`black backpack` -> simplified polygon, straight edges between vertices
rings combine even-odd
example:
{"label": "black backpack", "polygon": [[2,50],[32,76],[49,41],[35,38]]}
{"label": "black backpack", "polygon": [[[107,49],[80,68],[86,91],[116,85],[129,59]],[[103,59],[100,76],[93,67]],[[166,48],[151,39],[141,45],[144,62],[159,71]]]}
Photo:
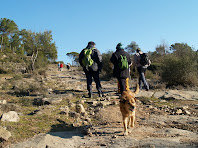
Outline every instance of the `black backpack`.
{"label": "black backpack", "polygon": [[142,66],[149,65],[149,58],[147,54],[145,53],[141,54],[140,55],[140,63]]}

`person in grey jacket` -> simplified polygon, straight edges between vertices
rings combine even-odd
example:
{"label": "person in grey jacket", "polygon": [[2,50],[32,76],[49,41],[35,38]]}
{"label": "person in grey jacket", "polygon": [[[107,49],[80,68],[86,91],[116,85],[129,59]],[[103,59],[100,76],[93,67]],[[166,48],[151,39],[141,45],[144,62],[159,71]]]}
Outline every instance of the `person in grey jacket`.
{"label": "person in grey jacket", "polygon": [[[129,68],[131,64],[131,59],[129,53],[128,54],[125,50],[124,52],[124,48],[123,48],[121,43],[118,43],[116,47],[116,51],[113,53],[111,58],[110,59],[110,60],[113,64],[114,65],[113,72],[113,77],[116,77],[120,85],[120,91],[122,95],[122,92],[126,90],[126,79],[130,77]],[[127,69],[121,70],[118,65],[119,63],[120,55],[125,56],[127,57],[128,65],[129,65]]]}
{"label": "person in grey jacket", "polygon": [[151,62],[149,59],[149,63],[146,65],[142,66],[140,62],[141,56],[139,55],[143,54],[143,53],[139,47],[136,51],[136,54],[134,55],[133,64],[133,70],[135,73],[135,69],[136,67],[139,75],[139,88],[142,89],[142,83],[144,84],[144,88],[145,88],[147,92],[149,90],[149,86],[146,80],[145,75],[146,70],[149,65],[150,67]]}
{"label": "person in grey jacket", "polygon": [[[89,97],[91,98],[93,97],[92,86],[92,78],[93,78],[96,84],[96,89],[97,87],[99,97],[102,97],[102,89],[99,76],[99,72],[101,72],[102,66],[102,56],[100,52],[96,47],[95,49],[95,43],[91,41],[90,43],[89,41],[87,47],[83,49],[79,55],[79,62],[82,67],[83,67],[83,71],[85,72],[87,81],[87,88]],[[86,50],[87,49],[92,49],[91,58],[93,60],[93,64],[89,67],[84,66],[83,63],[83,59],[85,55],[84,54],[84,50]]]}

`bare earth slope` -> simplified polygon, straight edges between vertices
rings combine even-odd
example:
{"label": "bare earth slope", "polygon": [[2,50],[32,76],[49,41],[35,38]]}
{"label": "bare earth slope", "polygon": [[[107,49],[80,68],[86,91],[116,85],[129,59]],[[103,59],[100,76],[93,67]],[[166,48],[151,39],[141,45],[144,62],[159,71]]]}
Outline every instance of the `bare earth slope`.
{"label": "bare earth slope", "polygon": [[[154,90],[149,90],[149,92],[141,91],[137,97],[137,109],[135,127],[130,130],[130,134],[127,136],[123,136],[123,127],[121,115],[119,108],[119,97],[116,93],[117,83],[115,79],[110,81],[102,81],[103,90],[105,95],[105,98],[97,98],[97,95],[94,82],[93,86],[95,93],[92,102],[96,101],[105,102],[113,102],[114,105],[106,105],[98,109],[94,114],[90,115],[91,121],[97,120],[97,124],[92,123],[86,126],[82,126],[73,131],[55,132],[44,133],[34,136],[34,137],[23,142],[7,146],[9,148],[75,148],[89,148],[107,147],[111,148],[146,147],[185,147],[198,147],[198,93],[194,91],[181,90],[181,94],[179,90],[166,90],[162,91]],[[48,74],[49,80],[58,82],[56,83],[64,88],[62,89],[70,90],[70,93],[76,94],[82,101],[86,95],[86,81],[84,73],[73,66],[69,71],[65,69],[61,72],[57,71],[57,69],[54,65],[49,68]],[[133,90],[135,85],[133,80],[131,89]],[[57,95],[62,95],[61,92],[57,92]],[[144,97],[152,97],[152,99],[148,99]],[[67,93],[63,94],[67,96]]]}

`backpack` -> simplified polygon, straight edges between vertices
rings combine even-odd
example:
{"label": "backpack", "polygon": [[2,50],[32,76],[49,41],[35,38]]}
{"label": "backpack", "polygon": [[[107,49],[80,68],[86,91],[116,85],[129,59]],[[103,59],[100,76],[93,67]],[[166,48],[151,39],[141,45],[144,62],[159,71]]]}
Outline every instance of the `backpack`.
{"label": "backpack", "polygon": [[94,62],[91,58],[92,50],[95,48],[91,48],[89,49],[85,49],[84,52],[84,59],[83,57],[82,62],[83,66],[87,68],[93,65]]}
{"label": "backpack", "polygon": [[119,69],[123,70],[128,69],[128,61],[126,56],[124,56],[120,55],[119,64],[118,62]]}
{"label": "backpack", "polygon": [[147,54],[145,53],[141,54],[140,55],[140,62],[139,62],[142,66],[149,65],[149,58]]}

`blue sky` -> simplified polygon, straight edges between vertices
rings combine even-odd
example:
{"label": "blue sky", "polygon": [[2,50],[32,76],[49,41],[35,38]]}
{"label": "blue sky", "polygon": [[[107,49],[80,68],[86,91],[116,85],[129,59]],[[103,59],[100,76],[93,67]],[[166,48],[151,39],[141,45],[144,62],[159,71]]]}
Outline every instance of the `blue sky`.
{"label": "blue sky", "polygon": [[52,30],[53,39],[56,44],[58,52],[58,60],[67,63],[72,61],[66,56],[66,53],[74,51],[79,52],[85,47],[89,41],[94,41],[97,47],[103,54],[109,50],[114,50],[118,42],[122,42],[124,47],[131,43],[131,41],[135,41],[144,52],[150,51],[154,51],[156,46],[164,42],[169,46],[175,43],[186,43],[190,46],[198,50],[198,0],[8,0],[0,2],[1,6],[0,13],[0,18],[5,18],[13,20],[18,26],[20,30],[23,29],[31,30],[35,32],[42,32],[46,30]]}

